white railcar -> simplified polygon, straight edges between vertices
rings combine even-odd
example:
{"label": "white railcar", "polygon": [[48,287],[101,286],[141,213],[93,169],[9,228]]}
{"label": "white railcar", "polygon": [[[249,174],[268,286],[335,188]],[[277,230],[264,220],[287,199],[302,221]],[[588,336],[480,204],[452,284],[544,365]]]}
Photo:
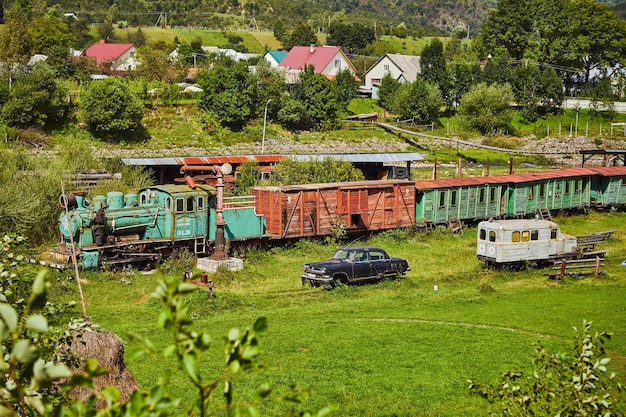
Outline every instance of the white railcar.
{"label": "white railcar", "polygon": [[540,262],[567,257],[572,257],[576,255],[577,237],[561,233],[557,224],[551,221],[536,219],[521,219],[517,220],[492,220],[479,222],[476,251],[478,259],[492,265],[523,265],[529,261],[540,263]]}

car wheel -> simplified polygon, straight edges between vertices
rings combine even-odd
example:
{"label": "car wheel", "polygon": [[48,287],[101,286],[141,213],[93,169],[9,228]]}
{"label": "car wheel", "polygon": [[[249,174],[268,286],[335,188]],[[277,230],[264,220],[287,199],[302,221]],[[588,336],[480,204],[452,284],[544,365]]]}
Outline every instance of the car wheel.
{"label": "car wheel", "polygon": [[339,284],[347,285],[349,281],[347,276],[343,274],[339,274],[341,275],[334,276],[333,279],[333,286],[335,286]]}

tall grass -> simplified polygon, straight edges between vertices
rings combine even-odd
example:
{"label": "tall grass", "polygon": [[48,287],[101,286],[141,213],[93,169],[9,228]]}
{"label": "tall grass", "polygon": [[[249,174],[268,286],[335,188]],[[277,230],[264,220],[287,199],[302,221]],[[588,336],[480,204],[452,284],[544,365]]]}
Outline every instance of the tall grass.
{"label": "tall grass", "polygon": [[[238,400],[254,400],[252,393],[261,382],[269,381],[277,392],[293,384],[311,387],[310,409],[333,403],[340,407],[339,416],[407,416],[426,415],[449,416],[485,416],[485,403],[469,395],[466,379],[497,382],[503,369],[531,370],[532,342],[539,341],[552,350],[570,352],[573,326],[580,326],[583,318],[593,321],[595,330],[609,330],[615,335],[607,347],[611,365],[623,382],[626,375],[626,326],[623,320],[623,300],[626,295],[626,275],[619,263],[626,258],[625,213],[591,213],[586,216],[557,218],[564,232],[576,235],[612,229],[618,230],[603,248],[609,250],[605,275],[568,278],[561,282],[549,281],[546,269],[530,269],[520,272],[489,270],[475,258],[475,228],[466,227],[462,236],[453,236],[443,227],[428,235],[415,229],[389,231],[357,241],[386,248],[392,255],[407,258],[412,269],[404,278],[371,285],[341,286],[331,291],[300,286],[301,264],[329,257],[339,245],[309,239],[248,253],[243,272],[220,272],[212,277],[217,286],[214,299],[209,299],[203,290],[186,297],[197,327],[210,331],[214,338],[214,350],[202,365],[217,376],[223,362],[219,339],[232,327],[250,326],[259,315],[269,319],[269,332],[261,337],[267,369],[262,373],[245,375],[235,383]],[[137,274],[130,276],[90,272],[83,275],[90,281],[85,290],[90,314],[100,324],[122,336],[127,342],[127,364],[143,387],[149,387],[168,365],[129,354],[138,346],[127,335],[136,332],[149,336],[160,350],[168,344],[167,336],[153,330],[159,307],[150,297],[157,276]],[[180,377],[174,373],[170,389],[189,403],[193,400]],[[261,408],[266,416],[284,414],[285,404],[271,401]],[[216,397],[214,415],[223,415],[223,401]],[[55,296],[65,300],[76,296],[60,290]],[[621,412],[625,411],[623,398],[617,399]]]}

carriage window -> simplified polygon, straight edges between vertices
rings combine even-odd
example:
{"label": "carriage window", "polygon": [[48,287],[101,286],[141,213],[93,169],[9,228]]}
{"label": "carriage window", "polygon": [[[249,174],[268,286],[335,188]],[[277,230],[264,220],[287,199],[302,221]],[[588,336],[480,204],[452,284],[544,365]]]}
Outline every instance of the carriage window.
{"label": "carriage window", "polygon": [[579,193],[581,188],[581,180],[575,180],[574,183],[574,193]]}
{"label": "carriage window", "polygon": [[528,187],[528,197],[529,199],[533,199],[533,197],[534,185],[533,187],[532,185]]}
{"label": "carriage window", "polygon": [[489,234],[489,241],[491,242],[495,242],[496,240],[496,235],[495,231],[490,231]]}
{"label": "carriage window", "polygon": [[557,237],[557,229],[551,229],[551,239],[556,239]]}
{"label": "carriage window", "polygon": [[491,188],[490,191],[490,201],[491,203],[495,202],[496,198],[496,188]]}
{"label": "carriage window", "polygon": [[184,199],[180,198],[176,199],[176,212],[184,212]]}
{"label": "carriage window", "polygon": [[194,197],[188,197],[186,200],[186,211],[189,212],[193,212],[194,208]]}
{"label": "carriage window", "polygon": [[565,184],[565,189],[564,193],[567,194],[571,193],[570,192],[570,181],[566,181]]}
{"label": "carriage window", "polygon": [[541,198],[545,196],[545,184],[539,184],[539,197]]}
{"label": "carriage window", "polygon": [[513,232],[512,233],[512,242],[519,242],[520,240],[520,233],[519,231],[515,231]]}
{"label": "carriage window", "polygon": [[530,235],[529,231],[523,231],[522,234],[522,242],[526,242],[529,241]]}
{"label": "carriage window", "polygon": [[479,191],[479,203],[481,203],[481,204],[485,202],[485,189],[483,188],[482,187]]}
{"label": "carriage window", "polygon": [[486,233],[485,229],[480,229],[479,234],[479,239],[481,240],[485,240],[486,238]]}
{"label": "carriage window", "polygon": [[455,190],[454,189],[451,193],[451,206],[455,207],[456,205],[457,207],[457,191]]}
{"label": "carriage window", "polygon": [[204,209],[204,197],[200,196],[202,197],[198,197],[197,210],[199,211],[203,211]]}
{"label": "carriage window", "polygon": [[531,235],[530,237],[532,241],[537,241],[539,236],[538,230],[533,230],[531,231]]}
{"label": "carriage window", "polygon": [[443,190],[439,195],[439,207],[445,207],[445,193]]}
{"label": "carriage window", "polygon": [[168,212],[172,210],[172,199],[171,197],[167,197],[165,201],[165,208]]}

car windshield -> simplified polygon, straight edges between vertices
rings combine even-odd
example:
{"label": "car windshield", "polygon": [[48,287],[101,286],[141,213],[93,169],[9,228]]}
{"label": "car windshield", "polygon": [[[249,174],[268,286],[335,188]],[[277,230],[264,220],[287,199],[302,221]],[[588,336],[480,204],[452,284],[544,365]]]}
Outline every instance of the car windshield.
{"label": "car windshield", "polygon": [[342,260],[349,261],[349,262],[354,260],[356,253],[357,252],[352,251],[348,251],[343,249],[339,249],[333,256],[332,259],[338,259]]}

